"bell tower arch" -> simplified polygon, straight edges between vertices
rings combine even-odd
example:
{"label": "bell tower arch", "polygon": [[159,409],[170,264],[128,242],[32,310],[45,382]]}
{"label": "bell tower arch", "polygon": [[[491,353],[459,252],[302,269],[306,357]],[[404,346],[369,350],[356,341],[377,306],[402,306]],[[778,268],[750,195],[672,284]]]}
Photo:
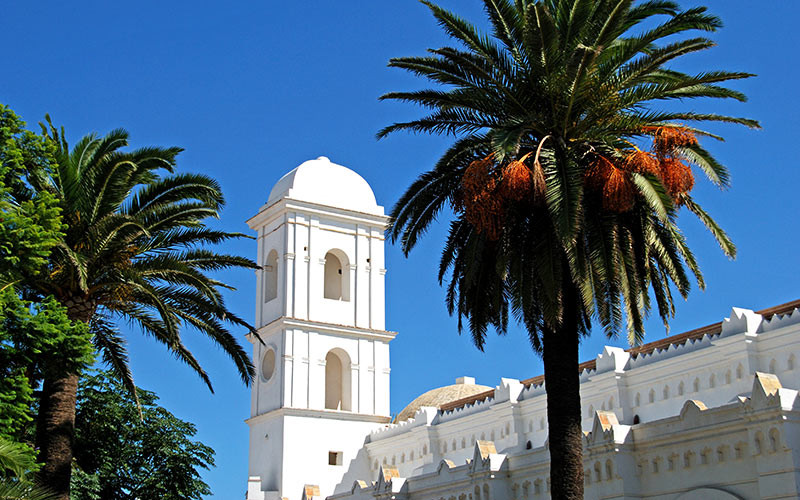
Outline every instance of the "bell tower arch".
{"label": "bell tower arch", "polygon": [[[274,186],[265,205],[247,223],[257,234],[258,258],[256,312],[257,336],[248,337],[253,346],[253,360],[258,373],[251,392],[249,476],[250,500],[286,498],[300,500],[303,484],[318,484],[324,497],[332,493],[369,432],[389,421],[389,343],[396,334],[385,330],[384,299],[384,232],[389,222],[367,182],[355,172],[323,157],[305,162],[281,178]],[[329,456],[338,457],[331,465]]]}
{"label": "bell tower arch", "polygon": [[335,348],[328,352],[325,358],[325,409],[348,411],[352,411],[352,395],[351,362],[348,354],[345,351]]}

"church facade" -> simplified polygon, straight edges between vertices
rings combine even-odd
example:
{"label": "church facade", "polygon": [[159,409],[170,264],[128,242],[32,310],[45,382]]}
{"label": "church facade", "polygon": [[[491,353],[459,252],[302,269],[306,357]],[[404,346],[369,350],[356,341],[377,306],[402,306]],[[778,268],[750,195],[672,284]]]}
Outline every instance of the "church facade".
{"label": "church facade", "polygon": [[[542,376],[526,380],[502,379],[495,388],[476,385],[473,379],[461,376],[453,385],[429,391],[413,401],[392,422],[389,407],[389,344],[397,334],[384,329],[384,231],[388,220],[366,181],[353,171],[321,157],[304,163],[278,181],[261,211],[247,222],[258,235],[258,291],[256,295],[256,324],[260,336],[250,338],[259,375],[253,385],[251,401],[248,500],[306,499],[489,500],[549,498],[545,389]],[[800,305],[800,300],[758,312],[735,308],[722,322],[627,350],[609,346],[581,367],[586,499],[713,499],[800,498]]]}

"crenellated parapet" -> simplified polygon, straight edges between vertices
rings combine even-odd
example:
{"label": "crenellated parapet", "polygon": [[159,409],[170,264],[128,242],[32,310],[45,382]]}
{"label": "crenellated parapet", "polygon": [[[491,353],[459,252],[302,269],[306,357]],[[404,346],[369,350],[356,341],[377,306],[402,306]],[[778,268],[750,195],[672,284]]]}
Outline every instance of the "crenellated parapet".
{"label": "crenellated parapet", "polygon": [[[663,498],[691,498],[702,492],[723,492],[731,498],[793,498],[798,495],[800,460],[792,446],[800,435],[800,398],[797,390],[785,388],[777,375],[759,372],[752,377],[748,395],[735,398],[729,403],[711,408],[700,400],[686,399],[676,414],[650,422],[634,425],[620,423],[615,413],[610,411],[595,411],[590,429],[584,436],[585,484],[587,498],[632,498],[656,496]],[[536,448],[500,450],[494,441],[477,440],[470,448],[469,458],[458,461],[441,457],[430,470],[406,473],[398,467],[380,466],[374,482],[360,481],[348,491],[330,498],[354,500],[373,498],[421,500],[457,498],[491,500],[548,498],[549,453],[546,444]]]}

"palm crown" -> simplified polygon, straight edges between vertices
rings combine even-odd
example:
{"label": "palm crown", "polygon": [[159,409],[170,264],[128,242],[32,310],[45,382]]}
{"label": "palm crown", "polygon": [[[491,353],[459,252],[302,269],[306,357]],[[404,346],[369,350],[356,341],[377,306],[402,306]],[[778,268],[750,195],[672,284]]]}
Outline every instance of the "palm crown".
{"label": "palm crown", "polygon": [[[695,171],[703,172],[710,181],[723,188],[729,184],[728,172],[699,142],[698,137],[719,138],[686,123],[731,122],[757,128],[757,122],[742,118],[654,108],[654,102],[707,97],[745,101],[745,95],[719,84],[752,76],[748,73],[716,71],[690,75],[665,67],[677,57],[713,47],[713,42],[703,36],[677,40],[675,36],[691,30],[715,31],[721,22],[702,7],[681,11],[673,1],[650,0],[636,4],[633,0],[484,0],[493,36],[487,36],[458,16],[425,1],[438,21],[459,46],[429,50],[429,56],[394,58],[389,65],[408,70],[437,84],[436,89],[388,93],[381,98],[412,102],[432,110],[429,116],[383,128],[378,137],[400,130],[452,135],[457,138],[433,168],[413,183],[394,207],[391,234],[407,252],[447,205],[455,214],[440,264],[440,281],[450,272],[447,300],[449,310],[467,318],[475,344],[482,347],[488,325],[505,332],[510,313],[525,323],[535,348],[541,348],[541,328],[557,328],[564,320],[565,307],[578,310],[580,332],[586,333],[594,316],[610,336],[622,328],[624,315],[631,343],[643,339],[643,317],[651,310],[651,290],[660,316],[666,321],[674,312],[670,283],[685,297],[690,289],[687,267],[702,288],[703,276],[675,220],[682,205],[702,220],[728,256],[735,256],[735,248],[724,232],[691,196]],[[652,16],[667,16],[663,23],[653,25]]]}
{"label": "palm crown", "polygon": [[48,273],[43,276],[34,276],[28,281],[36,293],[54,295],[68,310],[70,318],[90,323],[95,346],[131,390],[133,384],[121,335],[114,325],[117,319],[139,326],[197,372],[211,389],[209,377],[183,343],[179,332],[182,325],[192,327],[217,343],[232,359],[243,381],[248,385],[254,372],[251,361],[229,330],[228,325],[242,326],[252,332],[252,327],[227,309],[219,289],[229,287],[210,276],[209,272],[234,267],[256,268],[250,259],[215,252],[204,247],[244,235],[213,230],[202,222],[209,217],[217,218],[224,201],[219,185],[209,177],[195,174],[159,175],[163,172],[172,173],[180,148],[144,148],[126,152],[120,150],[128,144],[128,133],[120,128],[102,137],[90,135],[84,137],[70,150],[61,133],[50,124],[45,130],[55,147],[53,172],[48,176],[30,180],[37,190],[53,192],[59,201],[66,226],[66,234],[52,252]]}

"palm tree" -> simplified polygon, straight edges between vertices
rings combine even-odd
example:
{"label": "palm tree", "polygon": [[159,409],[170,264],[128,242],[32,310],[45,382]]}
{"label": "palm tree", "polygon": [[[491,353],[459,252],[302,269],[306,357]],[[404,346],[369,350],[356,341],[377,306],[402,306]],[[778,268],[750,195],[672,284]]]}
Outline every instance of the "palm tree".
{"label": "palm tree", "polygon": [[0,500],[54,500],[55,496],[48,490],[34,483],[29,476],[37,466],[31,449],[0,436]]}
{"label": "palm tree", "polygon": [[[191,367],[211,389],[210,379],[179,336],[183,327],[189,327],[213,340],[233,361],[243,382],[248,385],[255,372],[247,354],[228,329],[232,326],[254,329],[227,308],[219,290],[229,287],[208,274],[225,268],[256,268],[250,259],[213,252],[206,245],[221,243],[244,235],[211,229],[202,222],[209,217],[217,217],[224,202],[219,184],[207,176],[192,174],[160,175],[164,172],[172,174],[180,148],[144,148],[122,152],[128,144],[128,133],[120,128],[102,137],[91,134],[80,139],[71,151],[62,134],[47,119],[50,127],[42,127],[53,146],[55,163],[48,174],[27,179],[36,191],[52,193],[59,200],[66,232],[50,254],[48,272],[23,279],[28,295],[53,296],[66,308],[70,321],[89,324],[95,349],[135,395],[122,333],[114,326],[121,321],[141,327],[142,332],[165,345],[177,358]],[[43,466],[39,474],[41,481],[53,489],[61,500],[68,500],[78,370],[49,370],[45,370],[37,426],[37,445]]]}
{"label": "palm tree", "polygon": [[[611,337],[624,328],[632,345],[644,336],[643,320],[654,306],[665,324],[674,314],[672,290],[687,298],[692,274],[701,288],[705,285],[699,267],[676,222],[681,206],[698,216],[730,258],[736,249],[724,232],[690,195],[697,170],[720,188],[729,185],[728,171],[698,142],[698,137],[719,138],[686,123],[723,122],[759,127],[754,120],[680,110],[682,100],[706,97],[745,101],[744,95],[719,84],[752,76],[746,73],[711,71],[692,76],[666,67],[675,58],[714,46],[708,38],[675,36],[694,30],[713,32],[722,24],[702,7],[681,11],[675,2],[658,0],[483,0],[492,32],[489,36],[451,12],[425,1],[442,28],[459,46],[429,50],[429,56],[393,58],[389,66],[405,69],[434,83],[435,89],[388,93],[381,98],[415,103],[431,110],[426,117],[385,127],[377,136],[404,131],[455,136],[455,141],[431,169],[416,180],[394,206],[390,236],[407,254],[442,212],[451,209],[454,214],[438,271],[440,283],[449,275],[446,301],[449,312],[458,316],[459,331],[464,317],[476,347],[483,348],[488,326],[504,334],[511,318],[525,325],[533,348],[543,356],[547,395],[552,498],[583,497],[582,439],[577,346],[595,322]],[[677,102],[667,110],[656,109],[655,101]]]}

